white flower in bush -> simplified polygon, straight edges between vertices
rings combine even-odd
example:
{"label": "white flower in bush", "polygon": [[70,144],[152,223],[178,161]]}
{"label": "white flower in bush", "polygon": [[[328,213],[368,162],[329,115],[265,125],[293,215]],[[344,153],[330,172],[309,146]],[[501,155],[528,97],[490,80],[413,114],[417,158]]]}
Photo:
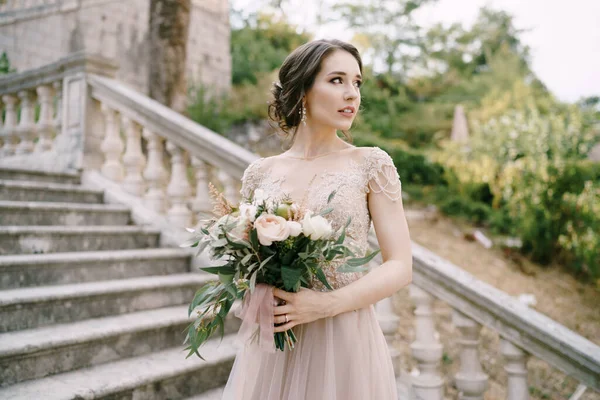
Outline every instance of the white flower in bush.
{"label": "white flower in bush", "polygon": [[302,227],[304,235],[308,237],[313,240],[326,239],[330,237],[333,231],[330,223],[322,216],[318,215],[314,217],[311,212],[307,213],[302,221]]}
{"label": "white flower in bush", "polygon": [[291,221],[287,221],[288,226],[290,230],[290,235],[291,237],[295,237],[301,234],[302,232],[302,226],[299,222]]}
{"label": "white flower in bush", "polygon": [[260,243],[265,246],[270,246],[273,242],[286,240],[290,235],[290,228],[287,221],[284,218],[270,214],[262,214],[255,220],[254,225],[257,231],[257,235]]}
{"label": "white flower in bush", "polygon": [[245,203],[241,203],[239,209],[241,217],[246,219],[251,222],[254,222],[256,218],[257,209],[256,205]]}

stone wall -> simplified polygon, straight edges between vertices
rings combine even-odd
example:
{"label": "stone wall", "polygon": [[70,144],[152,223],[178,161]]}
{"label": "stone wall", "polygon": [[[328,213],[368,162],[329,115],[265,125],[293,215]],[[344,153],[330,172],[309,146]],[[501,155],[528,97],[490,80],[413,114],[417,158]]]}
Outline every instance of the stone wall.
{"label": "stone wall", "polygon": [[[42,66],[57,60],[75,51],[84,50],[90,53],[99,54],[119,63],[118,79],[127,83],[143,93],[147,93],[149,53],[148,38],[149,0],[55,0],[49,1],[47,6],[39,6],[33,9],[20,9],[14,6],[12,10],[0,10],[0,52],[6,51],[13,67],[20,71]],[[229,25],[228,0],[194,0],[191,16],[187,69],[190,83],[211,85],[221,90],[228,90],[230,86],[231,64],[229,45]]]}

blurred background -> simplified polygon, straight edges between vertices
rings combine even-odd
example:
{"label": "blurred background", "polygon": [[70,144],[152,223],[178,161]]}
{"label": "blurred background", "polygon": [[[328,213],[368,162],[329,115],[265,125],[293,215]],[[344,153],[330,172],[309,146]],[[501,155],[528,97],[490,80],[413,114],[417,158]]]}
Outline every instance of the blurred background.
{"label": "blurred background", "polygon": [[[285,145],[266,119],[270,89],[286,56],[301,44],[314,39],[335,38],[352,42],[361,52],[364,63],[361,111],[351,132],[356,146],[378,146],[391,154],[402,180],[404,202],[412,240],[595,343],[600,344],[600,45],[599,0],[359,0],[353,1],[297,0],[0,0],[0,85],[3,100],[0,157],[22,164],[19,153],[38,158],[32,147],[67,131],[61,117],[86,109],[77,134],[86,136],[82,170],[98,170],[132,194],[152,199],[152,207],[183,225],[208,202],[201,188],[213,172],[227,193],[235,196],[241,172],[252,155],[268,156],[281,152]],[[577,382],[536,358],[529,363],[529,395],[541,399],[566,399],[576,392]],[[451,307],[437,299],[432,309],[444,350],[441,366],[447,379],[446,398],[458,398],[452,377],[457,370],[461,346],[454,333]],[[504,398],[505,376],[496,332],[483,328],[480,361],[491,380],[486,399]],[[407,289],[394,298],[399,323],[393,337],[408,372],[416,368],[409,345],[415,338],[413,310]],[[121,88],[121,83],[200,124],[178,125],[178,119]],[[228,139],[250,152],[233,148],[221,158],[201,142],[207,136],[224,149],[228,144],[212,132]],[[72,75],[99,73],[115,81],[102,81],[92,76],[86,84],[71,91]],[[45,285],[45,279],[29,283],[15,272],[6,288]],[[102,56],[84,68],[70,70],[80,59],[79,54]],[[85,273],[80,277],[58,276],[53,284],[97,279]],[[1,250],[8,254],[39,251],[11,245]],[[115,279],[126,271],[122,267],[101,279]],[[600,399],[599,393],[588,390],[581,399]],[[28,136],[36,120],[41,134]],[[174,141],[163,155],[163,148],[162,139]],[[7,326],[7,331],[35,325]],[[51,124],[55,132],[43,135]],[[181,154],[191,153],[191,162]]]}

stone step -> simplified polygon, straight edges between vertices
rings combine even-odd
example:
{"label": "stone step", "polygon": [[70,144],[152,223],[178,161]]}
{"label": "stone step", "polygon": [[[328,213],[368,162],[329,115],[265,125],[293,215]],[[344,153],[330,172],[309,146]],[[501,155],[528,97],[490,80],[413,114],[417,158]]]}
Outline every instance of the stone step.
{"label": "stone step", "polygon": [[154,247],[158,246],[160,231],[145,227],[129,226],[17,226],[0,226],[0,255],[15,254],[31,254],[65,252],[82,251],[117,250]]}
{"label": "stone step", "polygon": [[130,278],[154,275],[167,275],[187,272],[190,268],[190,255],[181,249],[175,248],[157,248],[155,249],[141,249],[108,251],[13,255],[0,256],[0,289],[12,289],[37,286],[56,285]]}
{"label": "stone step", "polygon": [[111,399],[178,400],[222,386],[226,383],[235,357],[234,335],[227,335],[221,343],[219,338],[207,342],[202,348],[202,356],[207,360],[204,361],[195,356],[185,359],[186,354],[180,346],[140,356],[55,375],[44,378],[23,382],[0,389],[0,399],[35,399],[54,400],[77,399]]}
{"label": "stone step", "polygon": [[0,167],[0,179],[5,180],[20,180],[44,182],[56,183],[79,184],[81,183],[80,175],[76,173],[56,172],[19,168],[5,167]]}
{"label": "stone step", "polygon": [[110,204],[53,203],[51,202],[36,202],[4,201],[0,200],[0,225],[24,226],[31,225],[45,226],[52,225],[74,226],[93,225],[127,225],[130,221],[130,212],[128,208],[122,205]]}
{"label": "stone step", "polygon": [[0,291],[0,332],[20,330],[58,323],[64,323],[87,319],[189,303],[198,289],[207,282],[214,279],[214,275],[195,273],[187,273],[165,276],[147,277],[75,284],[6,290]]}
{"label": "stone step", "polygon": [[99,190],[95,190],[82,187],[78,185],[42,182],[28,181],[0,180],[0,200],[19,201],[67,202],[86,203],[103,203],[103,192]]}
{"label": "stone step", "polygon": [[187,398],[184,400],[222,400],[222,396],[225,388],[225,386],[222,386],[215,389],[210,390]]}
{"label": "stone step", "polygon": [[[0,334],[0,386],[6,386],[27,380],[38,378],[145,354],[179,346],[183,353],[184,347],[182,344],[186,334],[186,329],[195,319],[188,317],[188,305],[183,305],[108,317],[91,319],[68,324],[62,324],[22,331]],[[231,310],[226,320],[225,329],[226,335],[235,333],[240,325],[240,321]],[[217,333],[213,338],[219,338]]]}

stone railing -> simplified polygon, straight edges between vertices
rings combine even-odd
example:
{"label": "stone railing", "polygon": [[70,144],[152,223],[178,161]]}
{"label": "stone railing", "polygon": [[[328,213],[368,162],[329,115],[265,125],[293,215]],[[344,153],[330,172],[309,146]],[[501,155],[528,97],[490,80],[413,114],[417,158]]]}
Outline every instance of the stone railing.
{"label": "stone railing", "polygon": [[49,65],[25,72],[6,75],[0,78],[0,109],[5,111],[4,121],[0,121],[0,164],[60,171],[83,169],[83,159],[84,133],[88,120],[86,111],[88,98],[87,76],[91,73],[113,76],[117,68],[109,62],[99,57],[87,56],[82,53],[77,53]]}
{"label": "stone railing", "polygon": [[[135,222],[159,225],[163,234],[173,227],[180,229],[195,224],[197,216],[210,211],[208,183],[213,181],[233,201],[237,200],[242,172],[257,156],[149,98],[110,78],[114,67],[100,60],[79,55],[42,69],[0,78],[0,93],[6,113],[1,132],[3,140],[1,165],[51,167],[56,170],[83,170],[86,183],[105,188],[108,197],[131,205]],[[506,397],[511,400],[527,399],[529,395],[527,360],[530,356],[537,357],[582,383],[573,399],[589,388],[600,390],[600,347],[469,274],[418,245],[413,244],[414,276],[409,294],[414,304],[415,340],[411,345],[412,355],[418,367],[410,376],[412,398],[428,400],[443,399],[444,379],[440,372],[444,349],[435,328],[432,305],[434,298],[444,301],[454,309],[453,323],[460,334],[460,369],[453,379],[462,399],[483,399],[488,386],[488,377],[481,366],[478,347],[482,325],[499,333],[506,374]],[[390,298],[376,304],[380,324],[388,340],[399,376],[399,353],[392,344],[400,322]],[[371,246],[377,247],[376,237],[371,235]],[[180,236],[174,236],[169,244],[176,244]],[[57,154],[68,161],[57,160]],[[35,104],[39,106],[37,121]],[[17,106],[21,111],[18,120]]]}
{"label": "stone railing", "polygon": [[[500,352],[504,357],[504,367],[507,377],[507,400],[529,399],[527,360],[531,356],[537,357],[582,383],[573,399],[581,395],[587,387],[600,391],[600,347],[501,291],[477,279],[465,271],[413,242],[413,282],[409,289],[415,308],[415,340],[410,346],[412,355],[418,366],[417,374],[411,380],[413,396],[420,399],[433,400],[443,399],[444,380],[440,371],[444,350],[436,330],[433,313],[433,302],[436,298],[445,302],[453,309],[453,323],[461,335],[458,341],[460,345],[460,369],[453,379],[462,399],[483,399],[488,386],[488,376],[484,373],[479,358],[478,349],[482,325],[497,332],[500,337]],[[381,327],[390,340],[397,330],[399,317],[395,315],[391,299],[387,299],[378,304]],[[370,243],[373,248],[377,248],[377,238],[371,234]],[[383,260],[379,257],[375,257],[375,265]]]}

